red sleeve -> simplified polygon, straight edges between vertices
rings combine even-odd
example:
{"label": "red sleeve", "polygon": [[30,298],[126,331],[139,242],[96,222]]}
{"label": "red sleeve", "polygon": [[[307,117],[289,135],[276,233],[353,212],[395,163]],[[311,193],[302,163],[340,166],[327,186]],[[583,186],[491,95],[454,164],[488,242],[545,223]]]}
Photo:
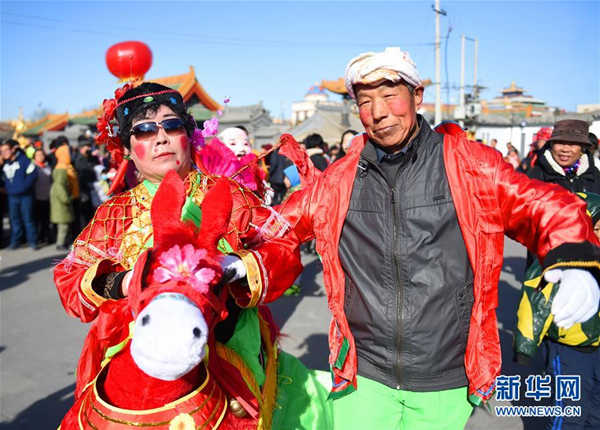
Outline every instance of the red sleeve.
{"label": "red sleeve", "polygon": [[[249,307],[272,301],[278,297],[290,287],[303,269],[300,256],[300,248],[301,240],[297,235],[293,226],[288,219],[273,208],[263,205],[252,193],[240,191],[234,193],[234,209],[232,221],[234,225],[237,246],[233,252],[240,257],[246,266],[248,285],[235,284],[231,286],[231,291],[240,306]],[[227,240],[232,243],[231,236]]]}
{"label": "red sleeve", "polygon": [[63,306],[69,315],[80,318],[84,322],[90,322],[96,318],[100,305],[107,300],[98,295],[92,288],[92,283],[95,277],[111,272],[126,270],[119,262],[119,248],[123,231],[127,227],[126,214],[129,210],[122,202],[122,198],[118,196],[101,205],[91,222],[82,232],[75,241],[67,257],[56,266],[54,274],[54,280]]}
{"label": "red sleeve", "polygon": [[559,186],[532,179],[521,173],[515,172],[512,166],[502,161],[498,155],[496,163],[495,179],[497,196],[506,233],[511,238],[523,244],[533,253],[543,258],[552,249],[566,243],[577,243],[588,241],[595,245],[599,244],[593,230],[590,218],[586,212],[586,205],[583,200]]}

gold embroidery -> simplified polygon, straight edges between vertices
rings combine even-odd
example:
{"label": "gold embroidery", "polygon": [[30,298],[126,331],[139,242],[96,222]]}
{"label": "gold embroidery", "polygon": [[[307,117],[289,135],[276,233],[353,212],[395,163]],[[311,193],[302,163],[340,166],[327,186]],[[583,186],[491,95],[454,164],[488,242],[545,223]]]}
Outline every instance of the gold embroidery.
{"label": "gold embroidery", "polygon": [[232,253],[240,257],[245,266],[248,284],[251,294],[250,301],[246,307],[255,307],[258,303],[261,297],[263,289],[263,283],[261,275],[261,268],[253,253],[245,250],[241,250]]}

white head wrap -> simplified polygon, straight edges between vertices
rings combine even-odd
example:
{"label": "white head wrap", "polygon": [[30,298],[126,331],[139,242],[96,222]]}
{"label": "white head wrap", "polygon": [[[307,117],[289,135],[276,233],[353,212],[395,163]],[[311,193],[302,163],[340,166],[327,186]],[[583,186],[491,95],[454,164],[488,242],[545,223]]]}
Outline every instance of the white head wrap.
{"label": "white head wrap", "polygon": [[402,79],[414,87],[421,85],[420,77],[416,68],[416,64],[412,61],[408,52],[401,51],[399,47],[386,48],[384,52],[375,53],[371,52],[361,54],[350,61],[346,68],[345,83],[348,93],[353,99],[357,98],[354,92],[353,86],[357,84],[373,84],[383,80],[388,80],[392,82],[398,82]]}

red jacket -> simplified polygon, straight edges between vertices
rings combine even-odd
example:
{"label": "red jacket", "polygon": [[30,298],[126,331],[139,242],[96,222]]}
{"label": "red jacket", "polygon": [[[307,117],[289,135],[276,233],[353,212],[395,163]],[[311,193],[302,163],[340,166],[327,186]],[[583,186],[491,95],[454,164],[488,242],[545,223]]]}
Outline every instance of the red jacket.
{"label": "red jacket", "polygon": [[[458,219],[474,274],[474,299],[465,362],[470,394],[486,400],[492,395],[495,379],[501,369],[501,354],[495,309],[498,304],[498,283],[503,262],[504,234],[520,242],[542,258],[552,249],[563,243],[588,241],[598,243],[585,211],[585,203],[559,187],[528,179],[525,175],[515,172],[512,166],[504,162],[499,152],[484,145],[468,141],[464,135],[457,136],[446,134],[444,140],[444,162]],[[331,397],[338,397],[357,389],[357,358],[354,340],[344,313],[345,279],[338,253],[339,240],[348,209],[360,154],[366,142],[366,135],[354,139],[346,156],[329,167],[310,188],[294,193],[280,208],[281,213],[291,223],[298,238],[304,242],[316,237],[316,248],[322,259],[324,282],[333,319],[329,330],[330,362],[334,380]],[[271,288],[266,295],[266,301],[274,300],[282,292]]]}

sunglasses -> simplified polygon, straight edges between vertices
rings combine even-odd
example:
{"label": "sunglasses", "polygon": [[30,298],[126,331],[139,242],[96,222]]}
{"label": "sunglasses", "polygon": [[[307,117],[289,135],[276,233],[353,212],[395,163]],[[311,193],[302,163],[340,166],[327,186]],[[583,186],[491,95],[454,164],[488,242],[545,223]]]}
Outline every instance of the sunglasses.
{"label": "sunglasses", "polygon": [[178,118],[172,118],[170,119],[165,119],[159,123],[153,122],[144,122],[133,127],[130,134],[138,140],[149,140],[155,138],[158,133],[159,127],[163,129],[168,136],[175,136],[185,132],[185,126],[183,121]]}

